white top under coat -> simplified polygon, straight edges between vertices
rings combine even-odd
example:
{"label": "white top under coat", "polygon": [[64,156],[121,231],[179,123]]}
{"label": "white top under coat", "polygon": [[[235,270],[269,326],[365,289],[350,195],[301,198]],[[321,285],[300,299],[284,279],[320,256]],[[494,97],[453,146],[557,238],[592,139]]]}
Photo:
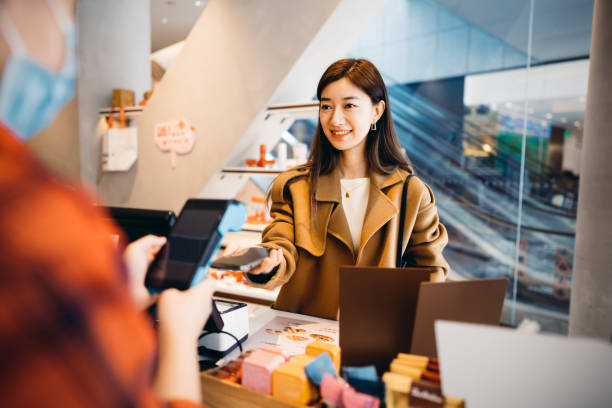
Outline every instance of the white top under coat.
{"label": "white top under coat", "polygon": [[[355,253],[357,253],[359,249],[361,238],[361,234],[369,198],[370,182],[370,178],[358,178],[354,179],[340,179],[342,198],[342,203],[351,234]],[[348,191],[349,197],[345,196]]]}

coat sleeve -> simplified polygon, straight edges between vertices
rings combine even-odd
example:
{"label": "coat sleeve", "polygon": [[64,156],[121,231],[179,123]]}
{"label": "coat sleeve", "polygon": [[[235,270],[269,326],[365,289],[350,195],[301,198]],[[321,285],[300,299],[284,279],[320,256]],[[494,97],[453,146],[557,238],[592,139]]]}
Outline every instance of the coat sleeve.
{"label": "coat sleeve", "polygon": [[436,266],[440,267],[440,271],[436,274],[432,274],[431,281],[443,281],[448,274],[450,268],[447,262],[444,258],[442,252],[448,241],[447,229],[440,223],[437,209],[433,193],[427,185],[419,180],[418,181],[423,187],[420,195],[416,212],[416,216],[408,244],[407,250],[415,266]]}
{"label": "coat sleeve", "polygon": [[285,187],[292,177],[290,174],[279,176],[273,183],[270,196],[271,202],[270,215],[272,219],[271,224],[262,232],[262,241],[261,246],[271,249],[282,249],[283,256],[280,265],[268,274],[262,275],[255,275],[245,274],[251,286],[268,289],[272,289],[281,286],[289,280],[295,271],[297,262],[298,254],[295,244],[294,233],[294,221],[293,206],[291,200],[286,197],[285,192]]}

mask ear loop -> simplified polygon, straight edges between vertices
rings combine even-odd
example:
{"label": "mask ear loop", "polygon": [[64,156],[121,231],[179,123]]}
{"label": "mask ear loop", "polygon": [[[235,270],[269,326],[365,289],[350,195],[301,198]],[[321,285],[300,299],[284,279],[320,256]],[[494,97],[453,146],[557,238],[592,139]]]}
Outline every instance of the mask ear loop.
{"label": "mask ear loop", "polygon": [[59,27],[63,31],[65,38],[65,49],[66,55],[64,64],[60,72],[64,75],[70,75],[75,72],[77,68],[74,63],[70,63],[70,61],[74,61],[76,57],[74,55],[76,46],[76,24],[69,16],[61,4],[56,0],[46,0],[52,12]]}
{"label": "mask ear loop", "polygon": [[67,33],[70,29],[72,27],[73,23],[72,19],[68,16],[64,8],[59,4],[57,0],[47,0],[48,5],[49,4],[50,8],[53,13],[57,23],[64,33]]}
{"label": "mask ear loop", "polygon": [[27,55],[27,51],[25,45],[12,20],[5,13],[0,6],[0,31],[4,37],[11,50],[11,53],[15,56],[23,57],[23,56]]}

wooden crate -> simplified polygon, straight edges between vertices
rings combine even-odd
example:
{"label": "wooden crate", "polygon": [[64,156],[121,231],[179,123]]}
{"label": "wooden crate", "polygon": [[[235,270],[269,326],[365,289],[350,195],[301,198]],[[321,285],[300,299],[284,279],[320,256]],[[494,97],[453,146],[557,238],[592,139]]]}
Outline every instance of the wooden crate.
{"label": "wooden crate", "polygon": [[308,406],[297,405],[279,400],[258,392],[250,390],[232,382],[221,380],[203,371],[201,378],[203,401],[207,408],[248,408],[255,407],[278,408],[302,408],[306,407],[311,408],[322,407],[321,402]]}

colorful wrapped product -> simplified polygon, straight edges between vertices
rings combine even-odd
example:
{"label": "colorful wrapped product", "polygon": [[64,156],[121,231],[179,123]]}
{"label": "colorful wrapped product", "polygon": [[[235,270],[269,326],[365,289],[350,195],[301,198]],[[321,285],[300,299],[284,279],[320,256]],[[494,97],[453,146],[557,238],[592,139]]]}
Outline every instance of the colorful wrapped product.
{"label": "colorful wrapped product", "polygon": [[242,385],[249,389],[270,395],[272,391],[272,373],[276,368],[285,363],[286,359],[282,355],[259,349],[245,358],[242,364]]}
{"label": "colorful wrapped product", "polygon": [[312,357],[303,355],[305,356],[297,356],[288,362],[278,367],[272,374],[272,397],[288,402],[302,405],[306,405],[312,402],[318,398],[318,393],[316,387],[310,382],[306,376],[304,367],[308,362],[312,361]]}
{"label": "colorful wrapped product", "polygon": [[328,352],[336,368],[337,372],[341,371],[340,370],[341,354],[340,347],[334,344],[329,343],[320,341],[313,341],[307,345],[306,350],[306,354],[315,357],[324,352]]}

